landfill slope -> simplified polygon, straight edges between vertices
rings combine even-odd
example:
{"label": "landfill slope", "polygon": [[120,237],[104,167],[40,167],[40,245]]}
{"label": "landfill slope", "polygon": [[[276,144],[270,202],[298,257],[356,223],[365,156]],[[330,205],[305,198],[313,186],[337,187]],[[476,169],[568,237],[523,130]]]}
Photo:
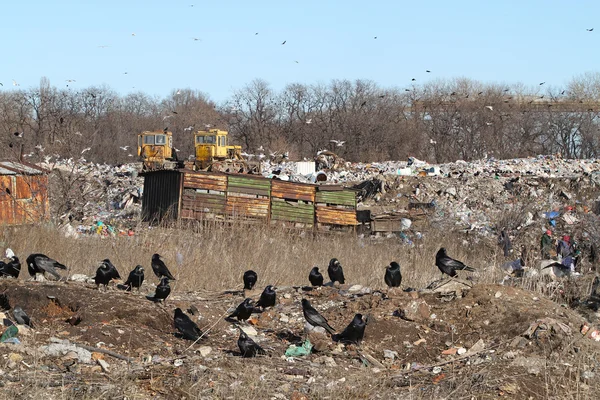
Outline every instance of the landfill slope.
{"label": "landfill slope", "polygon": [[[148,301],[145,296],[150,288],[144,286],[141,294],[121,292],[112,287],[103,292],[83,282],[45,283],[3,280],[0,289],[12,304],[19,304],[31,314],[34,329],[19,326],[20,344],[0,344],[4,373],[0,379],[5,394],[15,398],[44,392],[45,398],[149,397],[170,398],[246,396],[252,398],[394,398],[399,397],[432,398],[472,396],[488,398],[506,395],[512,398],[564,398],[577,394],[579,398],[593,398],[599,388],[597,383],[599,342],[580,332],[588,322],[576,312],[562,307],[549,299],[518,288],[490,284],[460,285],[448,290],[404,293],[400,290],[375,290],[355,284],[328,288],[278,287],[278,305],[240,324],[269,355],[246,359],[241,357],[236,342],[240,332],[223,317],[245,297],[258,298],[260,290],[244,293],[240,291],[176,293],[164,306]],[[305,333],[300,301],[303,297],[309,299],[339,333],[357,312],[369,318],[365,336],[360,346],[335,343],[325,334]],[[177,337],[172,322],[173,309],[198,310],[191,317],[206,334],[197,344]],[[311,355],[288,357],[283,355],[292,344],[301,345],[307,337],[313,346]],[[75,316],[81,320],[75,326],[68,322]]]}

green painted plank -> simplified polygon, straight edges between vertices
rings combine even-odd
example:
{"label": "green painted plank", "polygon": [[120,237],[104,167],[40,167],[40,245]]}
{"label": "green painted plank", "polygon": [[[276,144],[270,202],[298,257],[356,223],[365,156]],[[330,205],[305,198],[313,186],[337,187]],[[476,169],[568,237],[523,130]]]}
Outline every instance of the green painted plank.
{"label": "green painted plank", "polygon": [[324,203],[340,205],[355,206],[356,204],[356,192],[352,191],[321,191],[316,193],[316,203]]}

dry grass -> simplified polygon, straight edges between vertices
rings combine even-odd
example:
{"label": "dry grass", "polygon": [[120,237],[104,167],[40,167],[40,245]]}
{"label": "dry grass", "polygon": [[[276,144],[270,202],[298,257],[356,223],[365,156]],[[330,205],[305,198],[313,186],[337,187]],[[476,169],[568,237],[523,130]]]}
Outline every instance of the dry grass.
{"label": "dry grass", "polygon": [[[139,229],[134,237],[103,238],[96,237],[68,238],[51,226],[4,228],[0,233],[3,246],[12,248],[23,262],[28,254],[40,252],[58,260],[71,268],[70,273],[94,274],[100,260],[110,258],[124,278],[137,263],[143,265],[151,274],[150,261],[152,253],[160,253],[178,281],[179,290],[185,291],[201,289],[210,290],[234,289],[240,286],[243,272],[250,268],[258,273],[260,286],[271,284],[284,286],[308,284],[308,273],[313,266],[319,266],[325,277],[329,260],[334,257],[340,260],[348,283],[364,285],[374,288],[383,287],[384,268],[394,259],[402,265],[403,286],[421,288],[441,276],[435,265],[435,252],[444,245],[451,256],[458,258],[478,269],[477,279],[483,282],[490,282],[498,278],[500,272],[493,268],[498,256],[497,249],[486,243],[464,246],[461,238],[440,233],[430,234],[413,246],[404,245],[398,238],[378,239],[361,238],[353,234],[325,234],[315,235],[299,232],[287,232],[280,229],[261,226],[196,226],[192,228],[170,227]],[[184,261],[178,266],[177,253],[182,255]]]}
{"label": "dry grass", "polygon": [[[315,236],[256,226],[195,226],[191,227],[176,226],[147,229],[140,226],[135,237],[107,238],[89,237],[77,239],[66,237],[51,226],[4,228],[0,231],[0,246],[10,247],[23,259],[32,252],[42,252],[70,266],[72,273],[94,274],[97,261],[109,257],[124,276],[138,263],[150,270],[150,257],[155,252],[162,254],[178,280],[173,290],[183,292],[202,289],[214,291],[241,287],[241,276],[246,269],[253,268],[259,273],[259,288],[269,283],[281,286],[306,285],[309,270],[314,265],[321,266],[325,274],[328,260],[336,256],[342,263],[348,282],[382,289],[384,268],[391,260],[399,260],[403,268],[404,286],[420,288],[441,276],[434,264],[435,252],[443,245],[450,254],[479,269],[473,276],[481,283],[497,282],[503,275],[497,267],[503,260],[495,243],[471,240],[468,236],[447,235],[432,231],[412,247],[404,245],[397,239],[368,239],[349,234]],[[433,383],[431,375],[388,370],[377,375],[357,362],[349,367],[327,371],[313,369],[310,376],[316,378],[306,395],[312,399],[373,398],[446,398],[467,399],[476,394],[480,398],[498,397],[500,391],[515,383],[519,391],[517,397],[581,399],[594,398],[590,394],[597,393],[598,383],[589,381],[585,388],[579,377],[582,371],[589,370],[597,355],[579,351],[569,367],[549,351],[541,375],[546,378],[545,386],[538,384],[542,378],[510,370],[510,360],[499,360],[486,364],[445,368],[446,378],[440,383]],[[256,364],[256,360],[225,359],[222,364],[205,372],[190,370],[180,376],[177,385],[164,386],[160,370],[141,378],[134,373],[112,378],[110,385],[104,381],[88,382],[86,392],[76,392],[67,380],[59,398],[120,398],[143,399],[152,390],[158,398],[271,398],[273,394],[282,392],[282,385],[289,384],[288,399],[292,392],[305,386],[307,378],[299,382],[281,380],[283,370],[289,367],[283,359],[271,358],[268,367]],[[43,386],[56,379],[40,378],[25,382],[17,394],[13,390],[0,394],[0,398],[17,397],[40,398],[46,394]],[[522,285],[530,290],[544,291],[545,286],[538,281],[525,280]],[[177,265],[177,252],[184,256],[181,265]],[[327,386],[343,377],[347,380]],[[173,374],[165,370],[165,379]],[[28,279],[24,270],[21,279]]]}

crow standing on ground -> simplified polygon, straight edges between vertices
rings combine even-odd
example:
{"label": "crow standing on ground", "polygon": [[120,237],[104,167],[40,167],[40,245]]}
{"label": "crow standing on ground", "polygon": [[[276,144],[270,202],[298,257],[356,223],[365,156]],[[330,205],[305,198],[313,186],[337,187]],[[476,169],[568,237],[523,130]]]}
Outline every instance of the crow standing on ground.
{"label": "crow standing on ground", "polygon": [[257,281],[257,274],[254,270],[249,270],[244,273],[243,277],[244,287],[245,290],[252,290]]}
{"label": "crow standing on ground", "polygon": [[174,323],[175,327],[181,334],[184,339],[196,341],[202,335],[202,331],[198,327],[180,308],[176,308],[174,316]]}
{"label": "crow standing on ground", "polygon": [[262,307],[263,309],[268,307],[272,307],[275,305],[276,301],[276,293],[272,285],[268,285],[264,290],[261,295],[258,301],[255,305],[257,307]]}
{"label": "crow standing on ground", "polygon": [[456,270],[463,270],[471,272],[475,272],[475,269],[467,266],[463,263],[448,256],[446,252],[446,249],[442,247],[439,250],[436,255],[436,265],[442,273],[442,277],[444,273],[452,277],[457,276]]}
{"label": "crow standing on ground", "polygon": [[342,267],[340,263],[336,258],[332,258],[329,263],[328,270],[328,274],[331,281],[333,283],[337,281],[341,284],[345,284],[345,280]]}
{"label": "crow standing on ground", "polygon": [[318,311],[311,306],[308,300],[302,299],[303,314],[307,322],[311,325],[317,327],[321,327],[328,331],[330,334],[334,334],[335,330],[330,326],[325,318],[321,315],[320,315]]}
{"label": "crow standing on ground", "polygon": [[240,331],[240,335],[237,342],[239,349],[241,353],[242,357],[255,357],[257,354],[264,355],[266,354],[265,350],[260,346],[252,339],[238,326],[238,328]]}
{"label": "crow standing on ground", "polygon": [[121,278],[115,266],[111,263],[109,259],[104,259],[100,264],[99,268],[97,269],[96,274],[94,280],[99,289],[100,284],[101,285],[107,286],[111,280],[116,279],[121,279]]}
{"label": "crow standing on ground", "polygon": [[319,286],[323,286],[324,280],[323,275],[319,272],[319,268],[315,266],[310,272],[309,276],[309,280],[312,286],[318,287]]}
{"label": "crow standing on ground", "polygon": [[66,266],[47,256],[39,253],[35,253],[28,256],[26,260],[30,276],[34,277],[38,274],[48,273],[52,275],[57,279],[61,279],[61,277],[56,270],[56,268],[63,269],[67,270]]}
{"label": "crow standing on ground", "polygon": [[30,320],[29,316],[24,312],[20,306],[15,306],[13,310],[13,315],[17,323],[22,325],[26,325],[30,327],[33,327]]}
{"label": "crow standing on ground", "polygon": [[357,344],[363,339],[366,326],[366,322],[361,318],[363,318],[362,314],[356,314],[353,319],[351,323],[347,326],[341,334],[332,335],[332,339],[339,342],[346,343],[352,343]]}
{"label": "crow standing on ground", "polygon": [[134,288],[138,288],[138,292],[145,278],[144,273],[144,269],[141,265],[137,265],[129,274],[127,281],[122,285],[118,285],[118,288],[123,290],[130,291]]}
{"label": "crow standing on ground", "polygon": [[155,254],[152,256],[152,260],[151,264],[153,271],[155,274],[159,279],[163,277],[164,276],[168,278],[170,280],[175,280],[175,278],[174,278],[165,264],[162,260],[160,255],[159,254]]}
{"label": "crow standing on ground", "polygon": [[10,258],[11,261],[7,263],[0,261],[0,276],[12,276],[10,277],[18,278],[21,268],[21,264],[19,259],[13,254]]}
{"label": "crow standing on ground", "polygon": [[397,262],[393,261],[386,269],[384,280],[388,287],[400,287],[402,279],[400,268],[400,266]]}
{"label": "crow standing on ground", "polygon": [[156,287],[155,293],[153,297],[149,296],[147,296],[148,299],[156,302],[160,301],[164,301],[169,296],[171,289],[169,285],[169,281],[168,278],[164,277],[161,280],[160,284]]}
{"label": "crow standing on ground", "polygon": [[236,310],[224,319],[231,321],[235,316],[239,321],[243,320],[247,320],[251,315],[254,310],[254,306],[253,302],[250,298],[246,298],[244,301],[237,306]]}

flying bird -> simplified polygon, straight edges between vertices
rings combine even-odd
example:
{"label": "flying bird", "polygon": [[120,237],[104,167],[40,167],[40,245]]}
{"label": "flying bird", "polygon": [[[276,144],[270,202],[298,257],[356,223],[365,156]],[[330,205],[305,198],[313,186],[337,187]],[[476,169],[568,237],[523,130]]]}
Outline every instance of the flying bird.
{"label": "flying bird", "polygon": [[306,120],[306,124],[311,124],[312,122],[312,118],[310,118]]}
{"label": "flying bird", "polygon": [[159,254],[155,254],[152,256],[152,260],[151,264],[153,271],[155,274],[159,279],[163,277],[164,276],[168,278],[170,279],[168,280],[175,280],[175,278],[174,278],[165,264],[162,260],[160,255]]}
{"label": "flying bird", "polygon": [[489,109],[489,110],[493,111],[493,106],[485,106],[485,108]]}
{"label": "flying bird", "polygon": [[91,147],[87,147],[89,148],[84,148],[81,152],[81,154],[85,154],[84,153],[91,150]]}
{"label": "flying bird", "polygon": [[109,259],[104,259],[97,270],[94,280],[99,289],[100,284],[101,285],[107,286],[111,280],[116,279],[121,279],[121,278],[115,266],[111,263]]}
{"label": "flying bird", "polygon": [[252,299],[246,298],[243,302],[239,304],[236,308],[230,315],[225,318],[226,320],[231,321],[236,318],[240,321],[249,319],[254,309],[254,305]]}
{"label": "flying bird", "polygon": [[124,151],[127,151],[128,150],[130,146],[123,146],[121,147],[120,145],[120,149]]}
{"label": "flying bird", "polygon": [[13,86],[20,86],[20,84],[18,84],[14,79],[12,80]]}
{"label": "flying bird", "polygon": [[593,28],[587,29],[586,27],[586,31],[591,32],[595,29]]}
{"label": "flying bird", "polygon": [[345,143],[345,141],[335,140],[330,140],[331,143],[335,143],[337,147],[342,147]]}
{"label": "flying bird", "polygon": [[426,70],[426,73],[431,73],[431,71],[430,70]]}
{"label": "flying bird", "polygon": [[545,82],[542,82],[538,84],[540,85],[540,86],[545,84]]}
{"label": "flying bird", "polygon": [[338,258],[332,258],[329,263],[328,268],[328,274],[331,281],[333,283],[337,281],[341,284],[345,284],[345,277],[344,279],[343,269],[340,263],[337,259]]}
{"label": "flying bird", "polygon": [[471,272],[475,272],[475,269],[467,266],[463,263],[448,256],[446,252],[446,249],[442,247],[439,250],[436,255],[436,265],[442,273],[442,277],[444,273],[452,277],[457,276],[456,270],[463,270]]}
{"label": "flying bird", "polygon": [[309,274],[309,280],[312,286],[318,287],[319,286],[323,286],[324,280],[323,275],[319,272],[319,268],[315,266],[311,270]]}
{"label": "flying bird", "polygon": [[20,306],[15,306],[12,312],[15,319],[18,324],[22,325],[26,325],[33,328],[30,318]]}
{"label": "flying bird", "polygon": [[264,309],[268,307],[272,307],[275,306],[276,300],[276,293],[272,285],[267,285],[269,286],[266,286],[260,297],[258,301],[255,305],[256,307],[260,307]]}
{"label": "flying bird", "polygon": [[337,342],[357,344],[363,339],[366,326],[366,323],[363,319],[363,315],[357,313],[351,322],[344,330],[341,334],[336,334],[332,335],[332,340]]}
{"label": "flying bird", "polygon": [[123,290],[130,291],[135,287],[139,289],[141,287],[145,277],[144,268],[140,265],[138,265],[129,273],[127,281],[123,285],[119,285],[118,288]]}
{"label": "flying bird", "polygon": [[315,327],[321,327],[331,334],[335,334],[335,330],[329,325],[327,321],[317,310],[312,307],[307,299],[302,299],[303,314],[307,322],[311,325]]}
{"label": "flying bird", "polygon": [[252,290],[257,281],[257,274],[254,270],[249,270],[244,273],[243,278],[244,285],[244,289],[248,290]]}
{"label": "flying bird", "polygon": [[30,276],[34,277],[39,274],[49,273],[57,279],[61,279],[61,277],[56,270],[57,268],[66,270],[68,268],[66,266],[47,256],[39,253],[35,253],[28,256],[26,260],[27,265]]}
{"label": "flying bird", "polygon": [[281,44],[281,45],[285,45],[287,41],[285,39]]}
{"label": "flying bird", "polygon": [[171,291],[168,278],[164,277],[161,280],[160,284],[156,287],[155,293],[153,297],[149,296],[147,296],[148,299],[157,302],[166,300],[166,299],[169,295]]}
{"label": "flying bird", "polygon": [[400,287],[402,279],[400,268],[400,266],[397,262],[393,261],[386,269],[384,280],[388,287]]}
{"label": "flying bird", "polygon": [[15,136],[21,138],[23,137],[24,132],[19,132],[17,131],[13,133],[14,135]]}
{"label": "flying bird", "polygon": [[265,350],[261,347],[252,339],[238,326],[240,333],[237,343],[242,356],[246,358],[250,357],[254,357],[259,354],[264,355],[266,354]]}
{"label": "flying bird", "polygon": [[202,332],[199,328],[180,308],[176,308],[174,315],[174,324],[175,328],[179,331],[184,339],[196,341],[202,336]]}

